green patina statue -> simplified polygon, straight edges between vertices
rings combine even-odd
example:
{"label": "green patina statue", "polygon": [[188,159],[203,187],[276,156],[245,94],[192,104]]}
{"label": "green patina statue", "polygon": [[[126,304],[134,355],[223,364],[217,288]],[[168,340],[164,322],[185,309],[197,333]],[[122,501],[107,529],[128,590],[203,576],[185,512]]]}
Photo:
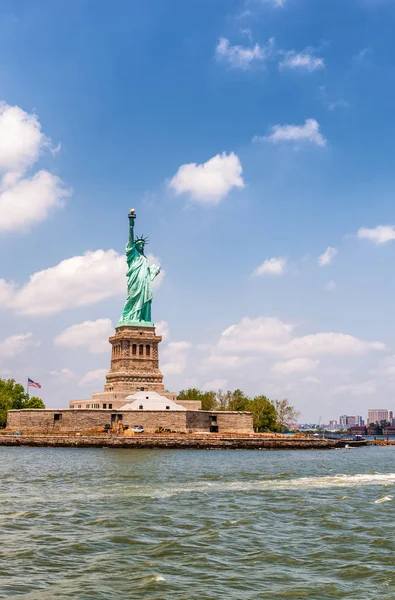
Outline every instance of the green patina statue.
{"label": "green patina statue", "polygon": [[148,240],[142,236],[137,238],[134,237],[134,228],[136,216],[135,210],[132,208],[129,214],[129,240],[126,246],[127,274],[127,282],[128,294],[122,315],[116,327],[129,326],[135,326],[152,327],[155,325],[151,322],[152,282],[160,271],[160,267],[153,265],[149,266],[147,259],[144,253],[144,247]]}

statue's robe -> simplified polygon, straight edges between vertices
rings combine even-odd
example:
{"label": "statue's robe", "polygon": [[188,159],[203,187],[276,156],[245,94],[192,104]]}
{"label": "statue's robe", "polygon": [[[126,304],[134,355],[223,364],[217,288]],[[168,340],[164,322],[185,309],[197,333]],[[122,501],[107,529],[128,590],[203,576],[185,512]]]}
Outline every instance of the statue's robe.
{"label": "statue's robe", "polygon": [[135,244],[130,245],[129,242],[126,247],[126,258],[128,267],[127,272],[127,279],[128,295],[120,321],[140,321],[151,322],[151,317],[152,289],[151,282],[152,276],[148,263],[147,258],[136,249]]}

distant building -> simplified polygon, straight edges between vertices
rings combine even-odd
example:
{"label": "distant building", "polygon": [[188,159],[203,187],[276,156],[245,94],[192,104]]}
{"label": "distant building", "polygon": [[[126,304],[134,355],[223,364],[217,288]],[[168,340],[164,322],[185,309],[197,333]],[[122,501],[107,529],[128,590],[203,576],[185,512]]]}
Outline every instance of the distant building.
{"label": "distant building", "polygon": [[363,426],[364,422],[361,416],[355,416],[341,415],[339,418],[339,424],[343,427],[354,426],[352,425],[359,426]]}
{"label": "distant building", "polygon": [[368,411],[368,415],[367,424],[374,423],[379,423],[382,421],[387,421],[392,424],[393,415],[393,411],[391,411],[387,409],[369,409]]}
{"label": "distant building", "polygon": [[342,427],[336,420],[331,420],[328,425],[324,426],[325,429],[329,431],[337,431],[343,428]]}
{"label": "distant building", "polygon": [[[348,434],[353,435],[361,435],[363,436],[368,434],[368,428],[365,426],[351,426],[348,430]],[[375,432],[371,435],[373,435],[377,432]]]}

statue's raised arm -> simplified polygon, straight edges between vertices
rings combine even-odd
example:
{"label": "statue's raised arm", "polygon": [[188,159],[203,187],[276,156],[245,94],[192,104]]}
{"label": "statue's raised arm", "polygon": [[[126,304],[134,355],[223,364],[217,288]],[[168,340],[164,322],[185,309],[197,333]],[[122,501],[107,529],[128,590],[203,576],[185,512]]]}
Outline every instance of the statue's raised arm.
{"label": "statue's raised arm", "polygon": [[131,209],[128,215],[129,221],[129,246],[132,247],[134,243],[134,227],[136,216],[135,209]]}
{"label": "statue's raised arm", "polygon": [[146,237],[141,236],[136,238],[134,232],[134,228],[136,216],[135,210],[133,208],[129,213],[129,239],[126,248],[127,274],[127,285],[128,293],[127,298],[121,318],[116,327],[128,326],[153,327],[151,320],[152,288],[151,283],[155,277],[159,274],[161,268],[154,265],[150,267],[144,252],[145,245],[148,241]]}

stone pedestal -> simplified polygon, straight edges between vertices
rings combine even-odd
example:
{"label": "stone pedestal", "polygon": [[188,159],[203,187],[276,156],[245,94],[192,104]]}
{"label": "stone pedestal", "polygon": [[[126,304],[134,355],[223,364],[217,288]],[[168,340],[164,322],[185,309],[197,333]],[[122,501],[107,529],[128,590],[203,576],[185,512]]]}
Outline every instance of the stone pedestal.
{"label": "stone pedestal", "polygon": [[159,355],[158,346],[163,338],[155,333],[155,327],[137,326],[124,326],[116,327],[115,335],[108,339],[112,347],[111,366],[106,378],[106,383],[102,392],[93,393],[90,400],[73,400],[69,402],[70,408],[101,408],[120,409],[125,403],[126,397],[140,391],[154,391],[174,401],[176,400],[176,393],[165,391],[162,374],[159,368]]}
{"label": "stone pedestal", "polygon": [[153,391],[164,394],[163,376],[159,368],[159,359],[158,346],[163,337],[155,334],[155,327],[129,326],[116,327],[115,335],[108,339],[112,346],[111,367],[106,377],[104,392],[125,392],[130,395],[140,391]]}

